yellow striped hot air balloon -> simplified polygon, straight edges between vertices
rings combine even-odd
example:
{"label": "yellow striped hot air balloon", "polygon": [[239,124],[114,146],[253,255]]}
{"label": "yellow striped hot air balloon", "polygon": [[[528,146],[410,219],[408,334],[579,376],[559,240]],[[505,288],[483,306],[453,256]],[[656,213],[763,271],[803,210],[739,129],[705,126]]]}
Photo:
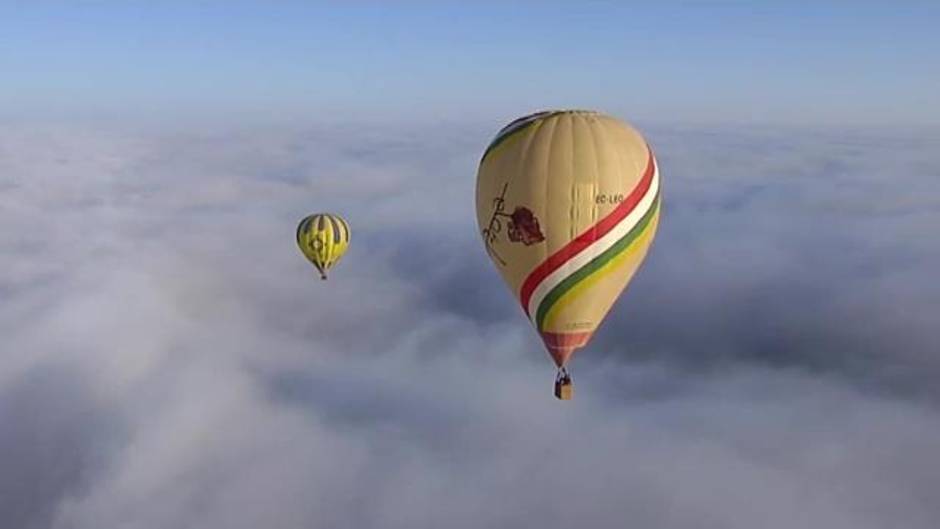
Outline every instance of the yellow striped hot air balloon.
{"label": "yellow striped hot air balloon", "polygon": [[542,339],[558,370],[554,392],[558,398],[570,399],[572,386],[566,365],[576,349],[584,347],[645,258],[656,231],[662,199],[658,165],[647,142],[635,129],[613,118],[595,111],[543,111],[515,120],[500,131],[484,152],[478,171],[476,201],[478,221],[487,252]]}
{"label": "yellow striped hot air balloon", "polygon": [[350,230],[347,222],[338,215],[325,213],[317,213],[308,216],[301,220],[297,228],[296,235],[297,244],[304,255],[319,271],[323,280],[327,279],[327,271],[338,262],[346,251],[350,241]]}

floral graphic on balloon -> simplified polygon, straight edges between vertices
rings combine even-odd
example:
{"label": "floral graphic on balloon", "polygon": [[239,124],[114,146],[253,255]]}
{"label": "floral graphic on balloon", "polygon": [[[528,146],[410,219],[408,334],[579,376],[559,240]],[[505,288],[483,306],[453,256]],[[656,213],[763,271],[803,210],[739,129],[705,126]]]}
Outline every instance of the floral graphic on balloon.
{"label": "floral graphic on balloon", "polygon": [[503,218],[507,218],[507,236],[511,242],[520,242],[528,246],[545,240],[537,218],[529,208],[520,206],[515,208],[512,214],[505,213],[505,196],[508,185],[508,181],[503,187],[501,195],[493,200],[494,208],[493,213],[486,228],[482,232],[487,251],[500,265],[506,265],[506,261],[494,250],[493,245],[502,231],[503,225]]}
{"label": "floral graphic on balloon", "polygon": [[541,231],[538,220],[528,208],[524,207],[517,207],[510,216],[510,220],[508,224],[508,236],[510,241],[517,242],[521,242],[528,246],[540,242],[544,240],[544,236]]}

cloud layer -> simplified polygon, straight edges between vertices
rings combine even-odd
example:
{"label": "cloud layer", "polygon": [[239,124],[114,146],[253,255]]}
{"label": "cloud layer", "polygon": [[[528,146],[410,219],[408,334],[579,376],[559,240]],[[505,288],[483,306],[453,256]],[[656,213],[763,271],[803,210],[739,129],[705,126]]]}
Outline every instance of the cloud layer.
{"label": "cloud layer", "polygon": [[[577,399],[562,406],[550,397],[552,370],[538,342],[485,257],[472,217],[475,163],[490,134],[501,124],[474,126],[307,128],[133,132],[80,127],[0,127],[0,379],[0,520],[3,526],[28,528],[561,527],[885,527],[934,528],[940,521],[935,491],[940,489],[940,355],[940,288],[935,278],[940,259],[940,137],[893,132],[647,127],[663,167],[666,203],[659,234],[648,262],[586,352],[574,360]],[[292,245],[295,222],[314,209],[341,211],[353,224],[353,245],[329,283],[322,284]]]}

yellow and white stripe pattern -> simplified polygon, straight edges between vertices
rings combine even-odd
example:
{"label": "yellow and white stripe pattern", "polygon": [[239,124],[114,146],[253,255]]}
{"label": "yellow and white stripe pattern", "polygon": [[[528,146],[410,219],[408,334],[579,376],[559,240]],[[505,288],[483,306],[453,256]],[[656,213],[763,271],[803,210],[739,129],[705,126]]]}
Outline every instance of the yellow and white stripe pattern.
{"label": "yellow and white stripe pattern", "polygon": [[344,219],[338,215],[326,213],[317,213],[305,217],[298,225],[296,233],[296,239],[298,246],[304,255],[319,271],[322,279],[326,279],[326,272],[338,262],[346,251],[350,241],[350,228]]}

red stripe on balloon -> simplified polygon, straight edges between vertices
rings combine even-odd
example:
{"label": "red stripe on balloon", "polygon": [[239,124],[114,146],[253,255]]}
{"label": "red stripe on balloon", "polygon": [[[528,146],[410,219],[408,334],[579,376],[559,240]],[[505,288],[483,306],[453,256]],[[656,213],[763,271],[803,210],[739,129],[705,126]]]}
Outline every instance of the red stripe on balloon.
{"label": "red stripe on balloon", "polygon": [[558,269],[565,263],[608,233],[634,209],[650,187],[655,166],[652,151],[648,149],[649,155],[648,164],[641,179],[631,193],[612,212],[564,246],[533,270],[523,283],[520,292],[520,300],[525,313],[529,315],[528,307],[531,296],[536,288],[545,278]]}

